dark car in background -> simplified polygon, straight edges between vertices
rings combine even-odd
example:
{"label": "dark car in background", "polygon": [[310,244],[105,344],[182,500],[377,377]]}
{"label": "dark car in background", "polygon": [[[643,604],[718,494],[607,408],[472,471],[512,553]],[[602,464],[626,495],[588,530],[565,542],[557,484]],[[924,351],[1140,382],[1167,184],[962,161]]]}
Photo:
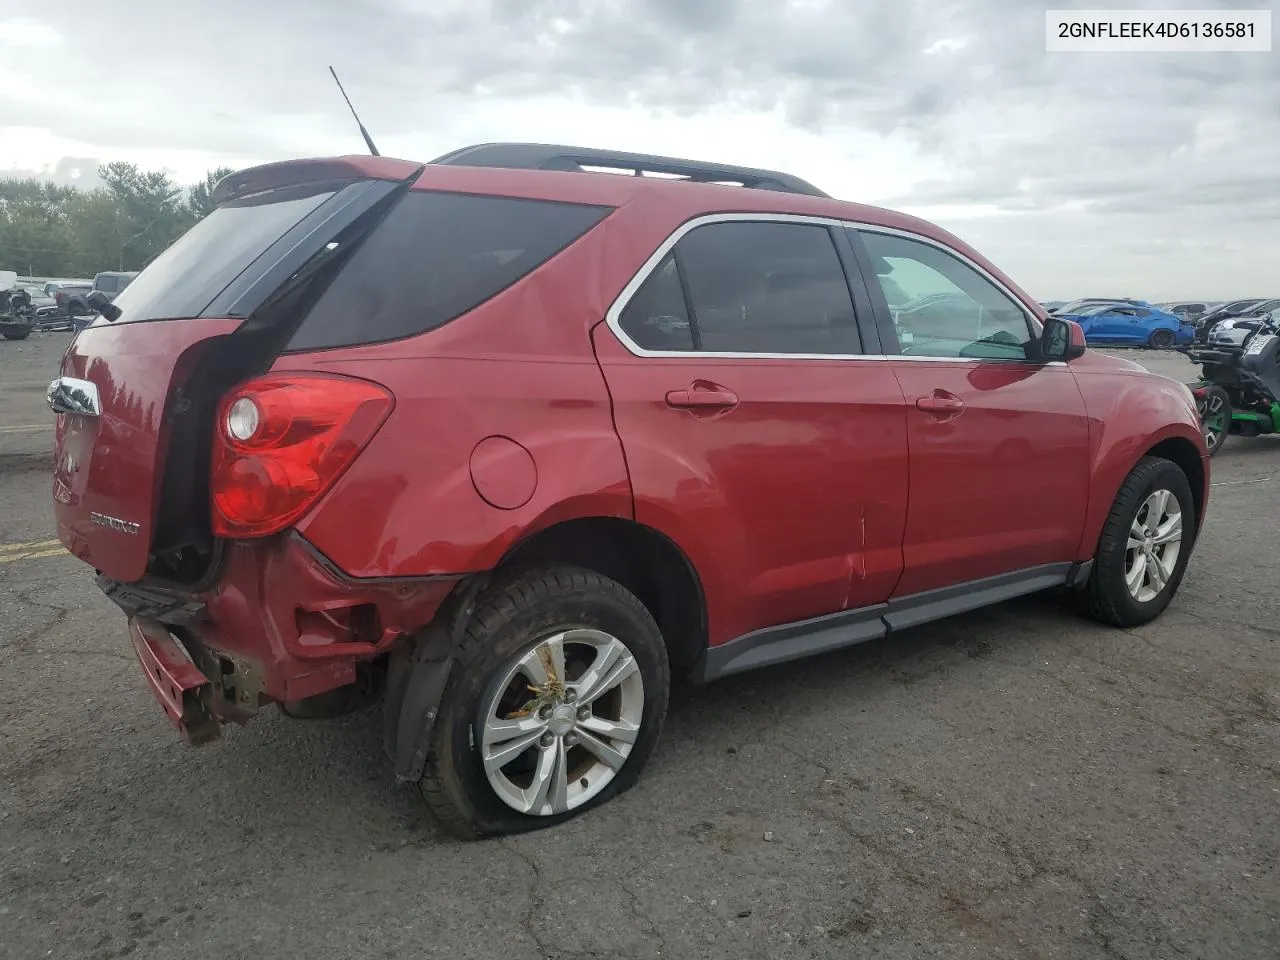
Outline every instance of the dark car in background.
{"label": "dark car in background", "polygon": [[1202,324],[1197,331],[1197,340],[1214,345],[1227,345],[1242,346],[1248,335],[1261,326],[1269,315],[1280,315],[1280,299],[1257,301],[1248,308],[1234,315],[1205,318],[1208,322]]}
{"label": "dark car in background", "polygon": [[109,271],[96,274],[93,281],[91,292],[100,292],[106,296],[108,300],[113,300],[138,276],[138,272]]}
{"label": "dark car in background", "polygon": [[1156,304],[1157,307],[1191,322],[1195,322],[1210,310],[1215,305],[1202,301],[1176,301]]}
{"label": "dark car in background", "polygon": [[1230,301],[1208,312],[1197,321],[1196,338],[1197,342],[1207,342],[1212,331],[1225,321],[1262,316],[1280,308],[1280,299],[1253,298]]}
{"label": "dark car in background", "polygon": [[109,301],[113,301],[128,286],[139,273],[124,271],[104,271],[96,274],[92,282],[70,283],[59,286],[54,295],[57,304],[63,316],[71,318],[92,316],[98,312],[90,305],[90,296],[95,293],[100,293]]}
{"label": "dark car in background", "polygon": [[87,314],[91,312],[87,302],[88,295],[94,289],[91,281],[70,283],[60,283],[52,285],[52,290],[50,294],[54,299],[61,316],[68,318]]}

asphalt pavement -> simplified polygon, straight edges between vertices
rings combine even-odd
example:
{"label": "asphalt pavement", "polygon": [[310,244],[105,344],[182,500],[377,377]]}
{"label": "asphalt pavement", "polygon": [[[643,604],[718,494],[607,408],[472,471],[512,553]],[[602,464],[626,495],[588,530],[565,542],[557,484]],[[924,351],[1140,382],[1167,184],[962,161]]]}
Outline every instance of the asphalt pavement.
{"label": "asphalt pavement", "polygon": [[[1232,439],[1215,463],[1210,517],[1178,598],[1159,622],[1124,632],[1081,622],[1052,597],[1029,598],[842,652],[677,693],[664,737],[638,787],[568,826],[511,839],[465,844],[440,837],[409,787],[395,784],[380,747],[377,709],[334,721],[293,721],[271,711],[206,748],[184,747],[153,702],[127,643],[122,616],[94,588],[91,573],[53,543],[49,472],[52,418],[42,397],[69,334],[41,334],[0,347],[0,958],[494,958],[1053,958],[1274,960],[1280,953],[1280,615],[1276,554],[1280,441]],[[1193,371],[1179,355],[1129,354],[1185,380]]]}

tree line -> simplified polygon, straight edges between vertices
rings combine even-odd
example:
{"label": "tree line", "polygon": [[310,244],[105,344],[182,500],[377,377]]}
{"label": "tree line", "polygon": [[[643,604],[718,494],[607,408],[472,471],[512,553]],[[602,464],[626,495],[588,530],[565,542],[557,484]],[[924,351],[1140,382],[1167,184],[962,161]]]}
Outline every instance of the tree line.
{"label": "tree line", "polygon": [[98,175],[105,185],[89,191],[35,179],[0,178],[0,270],[14,270],[21,275],[43,277],[92,277],[96,272],[108,270],[139,270],[213,208],[212,193],[219,179],[233,171],[222,167],[209,172],[203,182],[184,188],[164,172],[140,170],[136,164],[117,162],[101,166]]}

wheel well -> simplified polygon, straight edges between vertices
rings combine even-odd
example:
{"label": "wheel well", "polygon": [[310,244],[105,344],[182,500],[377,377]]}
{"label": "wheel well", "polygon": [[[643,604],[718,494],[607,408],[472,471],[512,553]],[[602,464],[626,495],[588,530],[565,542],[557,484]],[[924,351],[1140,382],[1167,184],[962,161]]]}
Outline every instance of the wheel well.
{"label": "wheel well", "polygon": [[1159,457],[1175,463],[1188,478],[1196,511],[1197,525],[1202,521],[1204,509],[1204,484],[1205,476],[1203,462],[1195,445],[1184,438],[1172,437],[1157,444],[1147,452],[1148,456]]}
{"label": "wheel well", "polygon": [[652,614],[664,637],[673,674],[687,674],[707,646],[707,632],[703,590],[691,563],[672,541],[653,529],[631,521],[612,518],[583,518],[555,524],[518,544],[501,560],[500,568],[519,563],[567,563],[590,569],[621,584],[633,593]]}

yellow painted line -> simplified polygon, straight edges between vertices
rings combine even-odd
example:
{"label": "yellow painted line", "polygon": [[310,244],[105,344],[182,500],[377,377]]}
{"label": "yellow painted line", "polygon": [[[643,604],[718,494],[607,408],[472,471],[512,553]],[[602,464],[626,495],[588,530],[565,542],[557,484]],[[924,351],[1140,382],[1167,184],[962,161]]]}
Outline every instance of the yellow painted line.
{"label": "yellow painted line", "polygon": [[54,424],[38,424],[36,425],[0,426],[0,434],[19,433],[42,431],[51,429]]}
{"label": "yellow painted line", "polygon": [[0,555],[43,549],[60,545],[60,542],[57,538],[44,540],[24,542],[17,542],[6,544],[0,544]]}
{"label": "yellow painted line", "polygon": [[25,560],[35,559],[60,555],[69,555],[68,551],[61,547],[53,549],[41,550],[32,552],[9,555],[10,554],[0,555],[0,564],[15,562]]}

